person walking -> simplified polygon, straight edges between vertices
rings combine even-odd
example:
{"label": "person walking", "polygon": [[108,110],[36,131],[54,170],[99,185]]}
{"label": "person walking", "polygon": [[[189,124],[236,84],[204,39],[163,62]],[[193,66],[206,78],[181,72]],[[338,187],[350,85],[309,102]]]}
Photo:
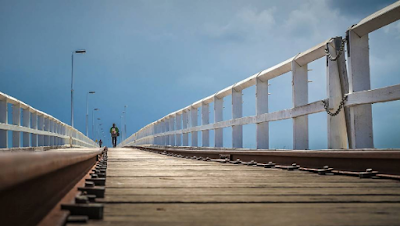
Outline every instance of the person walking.
{"label": "person walking", "polygon": [[119,131],[118,127],[115,126],[115,123],[113,123],[113,125],[110,129],[110,135],[111,133],[113,147],[115,148],[117,144],[117,138],[119,135]]}
{"label": "person walking", "polygon": [[100,138],[99,143],[100,149],[102,147],[102,143],[103,143],[101,139]]}

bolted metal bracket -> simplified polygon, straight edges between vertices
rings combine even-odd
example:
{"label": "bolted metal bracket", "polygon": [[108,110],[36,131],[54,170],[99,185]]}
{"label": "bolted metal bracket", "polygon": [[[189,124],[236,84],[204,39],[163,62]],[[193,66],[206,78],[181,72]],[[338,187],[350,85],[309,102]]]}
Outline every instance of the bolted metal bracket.
{"label": "bolted metal bracket", "polygon": [[87,204],[63,204],[61,205],[61,209],[70,211],[71,215],[77,215],[81,216],[84,215],[88,217],[90,219],[103,219],[103,209],[104,209],[102,204],[96,204],[91,203]]}

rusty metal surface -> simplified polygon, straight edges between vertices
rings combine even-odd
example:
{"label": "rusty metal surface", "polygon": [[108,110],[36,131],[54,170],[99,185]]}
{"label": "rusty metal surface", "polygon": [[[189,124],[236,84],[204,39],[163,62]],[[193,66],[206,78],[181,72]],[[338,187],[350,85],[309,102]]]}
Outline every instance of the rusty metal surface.
{"label": "rusty metal surface", "polygon": [[218,149],[187,148],[173,147],[151,146],[140,146],[135,148],[146,150],[163,151],[167,153],[178,154],[184,156],[193,156],[205,158],[219,159],[221,155],[229,155],[231,160],[235,160],[239,159],[244,162],[249,162],[253,160],[259,163],[265,163],[272,162],[283,165],[289,165],[296,163],[303,167],[318,168],[322,168],[327,165],[337,170],[364,172],[367,169],[372,169],[378,171],[383,174],[400,175],[400,150],[380,150],[376,149],[344,150],[247,150],[229,149],[225,148],[220,150]]}
{"label": "rusty metal surface", "polygon": [[[0,213],[1,225],[37,225],[42,218],[61,200],[92,167],[97,161],[98,155],[102,153],[102,149],[70,149],[68,150],[62,150],[34,153],[5,153],[0,155]],[[60,215],[62,218],[65,214]]]}
{"label": "rusty metal surface", "polygon": [[0,153],[0,191],[18,184],[66,167],[86,160],[94,157],[101,153],[103,149],[58,149],[58,150],[42,152],[29,152],[7,153]]}

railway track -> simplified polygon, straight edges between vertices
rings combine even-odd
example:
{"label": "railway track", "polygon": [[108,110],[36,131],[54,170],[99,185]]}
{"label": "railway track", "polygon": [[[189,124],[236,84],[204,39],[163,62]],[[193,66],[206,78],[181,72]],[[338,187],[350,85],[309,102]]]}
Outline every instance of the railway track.
{"label": "railway track", "polygon": [[400,180],[400,150],[396,149],[379,150],[375,149],[353,150],[306,150],[260,150],[242,149],[214,148],[158,146],[150,145],[152,146],[134,146],[136,148],[161,154],[184,158],[188,158],[206,161],[215,161],[223,163],[241,164],[258,166],[267,168],[274,167],[290,170],[297,169],[321,174],[328,173],[364,177],[387,178]]}
{"label": "railway track", "polygon": [[[116,205],[120,201],[109,201],[114,199],[105,197],[106,173],[108,156],[107,149],[63,149],[43,152],[2,153],[0,160],[0,213],[1,225],[64,225],[70,223],[83,223],[96,224],[102,221],[89,221],[103,219],[103,213],[104,205]],[[390,179],[400,180],[400,150],[339,150],[303,151],[223,149],[185,147],[181,148],[164,146],[139,146],[134,148],[162,155],[199,161],[214,162],[224,164],[232,164],[268,168],[273,168],[291,171],[306,171],[322,175],[341,175],[356,176],[361,178]],[[157,199],[158,196],[148,196],[149,199]],[[117,171],[113,170],[114,179]],[[115,189],[112,185],[111,189]]]}
{"label": "railway track", "polygon": [[83,222],[90,218],[97,219],[102,218],[102,204],[95,204],[95,198],[104,196],[105,174],[105,170],[107,166],[107,148],[100,149],[63,149],[41,152],[29,152],[1,153],[0,160],[0,217],[1,225],[63,225],[67,222],[75,221],[79,221]]}

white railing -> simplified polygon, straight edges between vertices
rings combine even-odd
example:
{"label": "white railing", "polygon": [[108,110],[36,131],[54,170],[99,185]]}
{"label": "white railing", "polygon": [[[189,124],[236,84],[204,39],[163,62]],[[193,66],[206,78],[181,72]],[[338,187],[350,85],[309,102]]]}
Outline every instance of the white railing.
{"label": "white railing", "polygon": [[[49,115],[34,108],[12,97],[0,92],[0,148],[10,148],[9,139],[9,131],[12,131],[12,148],[25,147],[54,146],[92,147],[97,147],[96,143],[74,128]],[[8,122],[9,105],[12,105],[12,122]],[[22,143],[21,140],[21,131],[22,133]],[[22,118],[21,115],[21,108],[22,110]]]}
{"label": "white railing", "polygon": [[[269,149],[269,129],[268,122],[293,118],[293,149],[309,149],[308,124],[308,115],[325,111],[324,102],[326,102],[328,111],[335,111],[339,106],[344,96],[348,99],[344,102],[344,109],[335,116],[328,115],[328,148],[373,148],[372,110],[371,103],[391,101],[400,99],[400,84],[393,86],[370,90],[370,75],[368,34],[395,21],[400,19],[400,1],[391,5],[367,17],[349,29],[345,41],[340,36],[330,39],[277,65],[265,70],[190,105],[149,124],[122,142],[119,146],[141,145],[146,144],[181,146],[189,146],[188,136],[191,132],[191,146],[198,146],[198,132],[202,132],[202,147],[209,147],[209,130],[214,130],[215,147],[223,147],[223,128],[232,127],[232,148],[242,148],[243,133],[242,126],[248,124],[256,124],[256,149]],[[290,71],[292,75],[293,108],[270,113],[268,111],[268,81]],[[336,60],[327,58],[326,65],[328,99],[308,103],[308,63],[326,56],[326,48]],[[256,116],[242,117],[242,90],[254,85],[256,86]],[[223,121],[223,98],[232,95],[232,119]],[[209,123],[209,106],[210,102],[214,102],[214,123]],[[345,53],[339,54],[347,42],[347,50],[348,70],[346,64]],[[197,122],[199,106],[201,110],[201,126]]]}

